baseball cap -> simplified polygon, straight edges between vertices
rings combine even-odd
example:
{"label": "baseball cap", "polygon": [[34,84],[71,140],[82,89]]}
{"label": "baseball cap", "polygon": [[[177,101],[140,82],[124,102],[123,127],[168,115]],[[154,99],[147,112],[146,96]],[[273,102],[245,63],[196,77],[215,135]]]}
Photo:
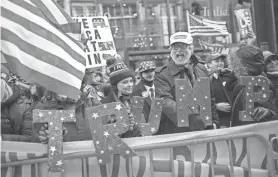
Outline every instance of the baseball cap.
{"label": "baseball cap", "polygon": [[178,32],[174,33],[172,36],[171,34],[170,41],[170,45],[171,45],[178,42],[187,44],[191,44],[193,43],[193,39],[191,35],[192,34],[190,34],[187,32]]}
{"label": "baseball cap", "polygon": [[206,63],[208,63],[212,61],[213,60],[220,58],[220,57],[224,59],[224,61],[227,57],[228,56],[223,54],[217,53],[212,53],[208,55],[206,61]]}

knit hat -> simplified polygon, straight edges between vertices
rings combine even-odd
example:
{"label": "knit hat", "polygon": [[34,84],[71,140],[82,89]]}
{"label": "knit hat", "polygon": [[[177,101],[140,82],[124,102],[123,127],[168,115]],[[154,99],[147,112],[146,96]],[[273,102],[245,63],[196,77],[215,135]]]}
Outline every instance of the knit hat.
{"label": "knit hat", "polygon": [[121,58],[109,58],[111,59],[107,59],[106,64],[107,64],[107,68],[111,85],[115,85],[122,80],[126,78],[131,77],[135,80],[135,75],[126,65],[122,60]]}
{"label": "knit hat", "polygon": [[272,52],[268,51],[264,51],[263,53],[265,64],[266,64],[272,60],[274,58],[271,58],[275,56],[278,60],[278,54],[273,54]]}
{"label": "knit hat", "polygon": [[154,69],[156,68],[156,65],[154,61],[142,61],[144,62],[140,63],[140,66],[138,72],[142,73],[143,72],[147,70]]}
{"label": "knit hat", "polygon": [[240,60],[240,61],[245,68],[249,74],[254,76],[259,75],[264,71],[264,57],[261,49],[257,47],[252,45],[248,45],[248,46],[241,47],[241,48],[237,50],[236,54]]}

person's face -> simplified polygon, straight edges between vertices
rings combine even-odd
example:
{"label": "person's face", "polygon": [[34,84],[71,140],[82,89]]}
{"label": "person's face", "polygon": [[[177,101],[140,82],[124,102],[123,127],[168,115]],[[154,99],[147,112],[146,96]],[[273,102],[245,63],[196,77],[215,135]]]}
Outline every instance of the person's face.
{"label": "person's face", "polygon": [[170,46],[171,51],[170,55],[176,65],[185,65],[190,63],[190,57],[192,56],[193,52],[193,45],[189,45],[184,43],[175,43]]}
{"label": "person's face", "polygon": [[125,95],[131,95],[133,90],[134,82],[134,81],[132,77],[127,77],[129,78],[126,78],[122,80],[119,83],[118,81],[117,87],[119,92]]}
{"label": "person's face", "polygon": [[214,71],[218,71],[223,69],[225,64],[223,59],[219,57],[219,58],[212,60],[208,65],[210,69]]}
{"label": "person's face", "polygon": [[98,74],[94,74],[94,78],[96,82],[101,82],[101,76]]}
{"label": "person's face", "polygon": [[265,67],[266,67],[266,72],[277,72],[278,70],[278,57],[276,56],[272,56],[273,58],[267,63]]}
{"label": "person's face", "polygon": [[145,80],[149,81],[153,81],[154,79],[155,74],[155,70],[154,69],[151,69],[147,70],[143,72],[142,71],[142,76]]}

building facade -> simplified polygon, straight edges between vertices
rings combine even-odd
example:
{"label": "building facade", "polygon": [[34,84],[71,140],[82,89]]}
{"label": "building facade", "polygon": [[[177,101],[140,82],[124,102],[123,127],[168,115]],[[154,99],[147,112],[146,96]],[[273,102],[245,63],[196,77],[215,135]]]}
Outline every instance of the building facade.
{"label": "building facade", "polygon": [[[249,1],[252,13],[253,26],[257,39],[257,45],[266,50],[270,50],[277,53],[277,44],[278,40],[277,35],[277,25],[278,9],[274,10],[274,6],[278,7],[278,0],[190,0],[58,0],[65,10],[74,17],[83,16],[90,16],[105,15],[108,17],[115,43],[118,52],[126,51],[165,50],[169,48],[169,36],[173,33],[179,31],[187,31],[186,13],[187,9],[190,13],[202,16],[208,19],[227,22],[227,26],[230,36],[223,38],[209,38],[203,39],[208,42],[237,43],[239,39],[236,19],[234,13],[234,7],[241,1]],[[132,60],[137,61],[147,56],[141,56],[139,51],[139,56],[130,57]],[[154,59],[163,59],[167,55],[159,55],[153,54]],[[196,46],[198,46],[198,40],[194,39]]]}

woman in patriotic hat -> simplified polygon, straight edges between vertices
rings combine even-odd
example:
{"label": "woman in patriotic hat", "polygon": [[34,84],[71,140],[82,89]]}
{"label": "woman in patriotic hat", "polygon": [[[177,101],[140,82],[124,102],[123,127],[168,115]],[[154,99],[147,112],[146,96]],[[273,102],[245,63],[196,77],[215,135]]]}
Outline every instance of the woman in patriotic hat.
{"label": "woman in patriotic hat", "polygon": [[[141,132],[139,127],[135,122],[133,116],[131,112],[131,103],[132,93],[135,82],[135,75],[133,71],[129,69],[119,56],[118,57],[114,57],[109,59],[107,59],[107,68],[109,76],[111,87],[111,91],[106,98],[101,101],[103,104],[115,102],[119,102],[123,103],[129,115],[130,123],[130,129],[125,133],[119,136],[122,138],[135,137],[141,136]],[[117,120],[111,118],[107,118],[106,122],[109,123],[113,123]]]}

